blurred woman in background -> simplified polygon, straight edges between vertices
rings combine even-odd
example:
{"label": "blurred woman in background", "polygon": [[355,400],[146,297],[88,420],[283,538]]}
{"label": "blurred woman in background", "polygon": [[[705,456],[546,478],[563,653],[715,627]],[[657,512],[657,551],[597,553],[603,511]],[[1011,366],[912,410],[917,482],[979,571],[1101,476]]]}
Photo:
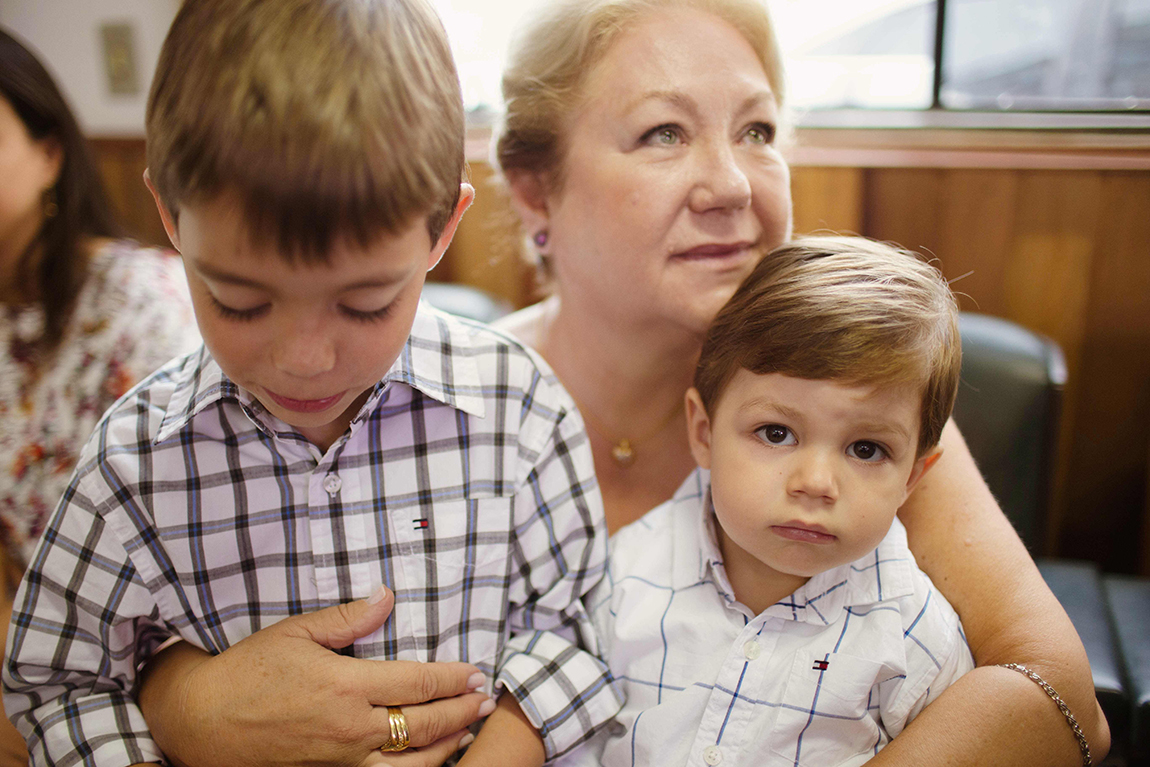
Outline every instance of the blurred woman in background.
{"label": "blurred woman in background", "polygon": [[[192,350],[199,341],[180,260],[167,252],[143,247],[123,238],[107,204],[96,165],[74,117],[53,79],[31,52],[9,34],[0,29],[0,350],[0,572],[4,579],[2,623],[6,634],[14,589],[46,522],[65,488],[80,452],[101,413],[140,379],[178,353]],[[27,763],[22,739],[5,719],[0,726],[0,765]]]}

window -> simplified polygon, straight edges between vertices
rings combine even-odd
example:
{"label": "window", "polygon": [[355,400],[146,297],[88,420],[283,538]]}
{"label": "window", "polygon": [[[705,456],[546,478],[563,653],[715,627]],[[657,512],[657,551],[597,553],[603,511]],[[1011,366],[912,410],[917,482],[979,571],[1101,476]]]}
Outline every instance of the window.
{"label": "window", "polygon": [[[790,102],[810,119],[822,113],[845,110],[905,112],[923,110],[1014,112],[1141,112],[1140,127],[1150,124],[1150,0],[767,0],[787,59]],[[507,48],[524,15],[545,0],[502,0],[498,5],[464,0],[431,0],[445,22],[459,66],[464,97],[475,121],[483,123],[500,107],[499,80]],[[941,43],[942,67],[937,76],[935,62]],[[941,18],[942,35],[935,34]]]}

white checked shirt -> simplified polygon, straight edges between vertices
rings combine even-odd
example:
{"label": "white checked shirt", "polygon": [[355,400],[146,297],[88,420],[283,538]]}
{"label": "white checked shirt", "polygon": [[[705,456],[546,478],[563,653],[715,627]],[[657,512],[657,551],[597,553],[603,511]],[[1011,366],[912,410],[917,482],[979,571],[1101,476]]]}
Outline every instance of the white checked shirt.
{"label": "white checked shirt", "polygon": [[756,616],[735,600],[722,563],[708,500],[709,472],[696,470],[671,500],[615,535],[611,542],[607,576],[588,598],[609,666],[626,691],[626,702],[617,722],[560,761],[561,765],[647,766],[718,765],[729,767],[861,765],[870,759],[943,689],[974,665],[955,612],[916,566],[898,520],[874,552],[850,564],[814,576],[795,593]]}
{"label": "white checked shirt", "polygon": [[139,665],[172,634],[214,653],[285,617],[372,595],[382,582],[396,592],[395,610],[382,629],[350,648],[358,658],[473,662],[513,692],[543,736],[549,757],[570,748],[618,711],[618,697],[598,653],[593,629],[580,599],[602,576],[607,549],[602,507],[584,427],[568,396],[536,355],[501,334],[421,305],[407,346],[340,439],[324,454],[225,377],[204,349],[167,365],[117,403],[99,424],[17,594],[4,677],[6,710],[30,743],[33,764],[124,765],[161,759],[133,698]]}

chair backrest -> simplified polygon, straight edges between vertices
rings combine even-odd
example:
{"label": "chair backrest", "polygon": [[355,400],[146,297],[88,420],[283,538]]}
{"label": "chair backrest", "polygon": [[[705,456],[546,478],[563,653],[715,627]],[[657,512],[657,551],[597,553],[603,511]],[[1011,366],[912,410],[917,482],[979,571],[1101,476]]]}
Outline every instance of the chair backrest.
{"label": "chair backrest", "polygon": [[959,318],[963,350],[962,375],[954,416],[990,488],[1031,552],[1042,554],[1054,473],[1062,394],[1066,379],[1066,368],[1061,349],[1055,341],[1007,320],[964,311]]}

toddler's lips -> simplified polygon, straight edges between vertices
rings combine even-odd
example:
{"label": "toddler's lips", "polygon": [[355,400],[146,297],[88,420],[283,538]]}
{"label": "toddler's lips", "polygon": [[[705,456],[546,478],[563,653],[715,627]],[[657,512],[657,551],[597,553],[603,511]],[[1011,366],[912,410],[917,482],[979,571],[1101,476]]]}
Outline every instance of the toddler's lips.
{"label": "toddler's lips", "polygon": [[829,544],[837,540],[836,536],[831,534],[804,526],[782,525],[771,526],[772,531],[777,535],[785,539],[794,541],[818,544]]}
{"label": "toddler's lips", "polygon": [[328,409],[337,403],[343,397],[343,392],[332,396],[320,399],[306,400],[288,398],[265,389],[270,398],[281,407],[294,412],[303,413],[310,413],[321,412]]}

